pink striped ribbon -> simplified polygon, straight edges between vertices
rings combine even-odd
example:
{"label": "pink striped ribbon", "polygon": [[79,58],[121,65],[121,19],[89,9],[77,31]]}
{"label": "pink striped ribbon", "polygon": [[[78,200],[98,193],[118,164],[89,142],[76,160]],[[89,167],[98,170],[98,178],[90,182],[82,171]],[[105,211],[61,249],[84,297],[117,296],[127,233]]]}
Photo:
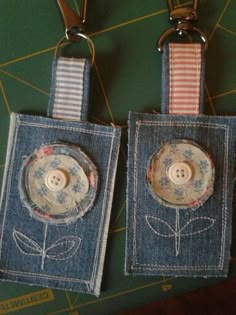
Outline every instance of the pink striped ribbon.
{"label": "pink striped ribbon", "polygon": [[170,43],[169,46],[169,114],[192,114],[192,115],[200,113],[200,90],[201,68],[202,57],[201,48],[201,44],[188,44]]}

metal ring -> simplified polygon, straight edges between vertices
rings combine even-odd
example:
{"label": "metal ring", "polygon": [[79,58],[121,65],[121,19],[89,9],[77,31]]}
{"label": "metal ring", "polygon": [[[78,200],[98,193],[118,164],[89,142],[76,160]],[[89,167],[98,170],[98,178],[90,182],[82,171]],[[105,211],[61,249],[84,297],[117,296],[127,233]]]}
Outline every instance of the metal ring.
{"label": "metal ring", "polygon": [[[171,34],[176,33],[179,31],[179,30],[173,27],[167,29],[160,37],[157,43],[158,50],[159,52],[163,52],[163,44],[164,42]],[[194,26],[191,30],[191,32],[195,32],[198,33],[201,39],[204,44],[204,50],[205,52],[208,48],[208,40],[204,33],[199,29],[195,27]]]}
{"label": "metal ring", "polygon": [[[90,50],[91,56],[91,62],[93,66],[95,59],[95,47],[92,40],[86,35],[82,33],[75,33],[74,36],[78,36],[86,40],[88,44]],[[63,42],[67,39],[65,35],[58,43],[56,46],[54,56],[56,58],[58,54],[58,51]]]}

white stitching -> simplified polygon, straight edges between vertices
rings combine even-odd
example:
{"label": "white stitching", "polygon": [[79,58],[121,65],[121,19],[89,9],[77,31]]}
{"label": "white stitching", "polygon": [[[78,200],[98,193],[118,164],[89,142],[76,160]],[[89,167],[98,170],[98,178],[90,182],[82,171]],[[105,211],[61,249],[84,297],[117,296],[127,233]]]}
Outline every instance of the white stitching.
{"label": "white stitching", "polygon": [[[193,218],[188,221],[187,222],[180,230],[181,236],[185,236],[194,235],[200,234],[209,229],[213,226],[216,220],[217,219],[213,219],[209,217],[195,217]],[[205,220],[203,219],[207,219],[212,222],[211,223],[209,226],[202,229],[198,231],[185,234],[181,233],[190,223],[195,221],[198,220]]]}
{"label": "white stitching", "polygon": [[[214,224],[216,220],[209,217],[195,217],[191,219],[181,228],[180,229],[179,222],[179,211],[180,210],[176,209],[176,224],[175,231],[168,223],[168,222],[161,219],[157,217],[145,215],[145,218],[148,225],[153,232],[158,235],[165,238],[170,238],[175,237],[175,242],[176,256],[178,256],[180,252],[180,249],[181,237],[185,237],[187,236],[200,234],[206,231],[211,228]],[[210,224],[206,227],[198,231],[187,233],[182,233],[187,227],[189,224],[195,221],[200,220],[206,220],[210,221]],[[170,234],[163,234],[157,231],[150,223],[148,219],[151,218],[163,223],[174,233]]]}
{"label": "white stitching", "polygon": [[76,282],[89,283],[91,282],[82,279],[70,278],[61,277],[55,276],[46,275],[39,273],[41,274],[34,273],[30,273],[18,271],[10,270],[0,269],[0,272],[19,275],[25,276],[41,277],[45,278],[51,280],[49,279],[56,280],[72,281]]}
{"label": "white stitching", "polygon": [[[162,237],[166,238],[170,238],[175,236],[176,234],[175,230],[165,221],[159,218],[153,216],[145,215],[145,219],[151,230],[156,234]],[[161,222],[162,222],[168,226],[169,228],[173,233],[174,234],[169,234],[167,235],[157,232],[151,225],[148,220],[148,218],[151,218],[156,219]]]}
{"label": "white stitching", "polygon": [[[45,275],[33,273],[23,273],[19,271],[15,271],[7,270],[0,269],[1,272],[12,274],[18,274],[24,276],[31,275],[37,277],[43,277],[47,279],[63,280],[66,281],[82,282],[90,285],[94,283],[94,278],[93,273],[90,281],[86,281],[81,279],[75,278],[68,278]],[[2,229],[1,233],[2,237],[0,245],[0,256],[1,258],[2,243],[4,231],[5,224],[5,220],[3,220]],[[20,125],[22,125],[19,116],[16,116],[16,131],[18,131]],[[13,177],[9,176],[7,185],[8,189],[6,193],[7,196],[9,196],[9,192],[11,179]],[[111,135],[113,139],[115,138],[119,138],[116,134],[116,130],[114,127],[110,137]],[[9,167],[9,175],[10,173],[10,169],[12,172],[14,158],[11,158],[11,163]],[[17,133],[15,133],[15,139],[14,144],[12,147],[15,155],[15,149],[17,137]],[[4,210],[4,219],[5,217],[7,212],[8,206],[7,208],[8,203],[6,200],[6,204]],[[96,252],[99,244],[99,237],[98,239],[96,248]],[[93,269],[94,270],[96,262],[95,258],[94,260],[94,264]],[[81,131],[78,127],[75,131]],[[106,191],[104,188],[104,196],[106,195]],[[72,128],[68,129],[65,130],[75,130]],[[108,161],[110,164],[111,158],[111,156]],[[82,132],[86,132],[86,130],[82,130]],[[103,221],[99,221],[101,222],[100,228],[101,226]],[[9,197],[5,199],[8,201]],[[48,128],[45,125],[44,128]],[[108,171],[107,173],[107,179],[108,177]],[[39,126],[41,126],[40,123]]]}
{"label": "white stitching", "polygon": [[[13,137],[14,135],[14,140],[12,143],[12,149],[11,147],[12,155],[11,153],[12,158],[10,159],[9,157],[9,162],[8,179],[6,176],[6,182],[2,183],[7,186],[6,191],[6,196],[9,196],[11,184],[12,175],[13,171],[13,162],[15,159],[15,151],[16,143],[19,127],[18,123],[17,125],[18,120],[16,116],[15,121],[15,123],[14,128],[15,128]],[[5,205],[4,209],[2,225],[1,233],[0,238],[1,236],[0,243],[0,258],[1,260],[2,252],[2,248],[4,233],[4,229],[5,225],[6,215],[8,207],[8,202],[9,198],[6,197],[5,201]],[[2,206],[2,201],[4,200],[1,200],[1,204]]]}
{"label": "white stitching", "polygon": [[[58,129],[72,131],[80,132],[85,133],[96,135],[101,135],[107,137],[112,137],[113,135],[113,131],[112,133],[108,132],[103,132],[88,130],[82,128],[68,127],[62,126],[46,125],[38,123],[31,123],[23,121],[19,121],[21,122],[19,124],[23,126],[36,127],[44,129]],[[62,121],[63,123],[63,120]]]}
{"label": "white stitching", "polygon": [[[224,174],[223,178],[224,182],[223,189],[223,194],[222,209],[226,210],[222,212],[222,228],[221,247],[221,251],[219,259],[219,265],[217,266],[213,265],[209,266],[201,266],[193,267],[187,266],[186,269],[199,270],[223,269],[224,258],[225,248],[225,235],[227,219],[227,213],[226,202],[225,204],[227,189],[226,191],[227,181],[227,167],[228,163],[227,158],[228,154],[229,132],[229,127],[226,125],[214,123],[190,122],[180,121],[176,122],[174,121],[170,122],[166,121],[160,122],[152,122],[144,120],[143,121],[137,120],[136,123],[135,139],[134,154],[134,191],[133,195],[134,211],[133,222],[132,226],[133,230],[133,253],[131,269],[136,265],[145,266],[145,264],[141,264],[137,263],[136,234],[136,209],[137,205],[136,202],[136,198],[137,190],[136,192],[137,182],[137,160],[138,138],[139,130],[141,125],[152,126],[177,126],[184,127],[188,126],[193,127],[197,127],[214,128],[212,129],[220,128],[225,131],[225,139],[224,144],[225,148],[224,153],[224,163],[223,161],[224,169]],[[164,270],[167,269],[177,269],[181,270],[182,267],[176,266],[171,266],[168,268],[168,266],[153,265],[151,266],[156,266],[160,269]],[[138,268],[144,270],[148,268]]]}
{"label": "white stitching", "polygon": [[[46,256],[49,259],[57,260],[59,261],[67,259],[73,257],[76,253],[80,246],[81,240],[81,238],[74,235],[66,236],[59,239],[53,243],[50,247],[46,248],[46,241],[48,224],[45,225],[43,245],[42,248],[40,245],[23,233],[18,231],[14,228],[13,231],[12,235],[17,247],[20,251],[22,254],[30,256],[39,256],[42,258],[41,265],[41,270],[44,270],[44,262]],[[48,253],[51,249],[56,247],[60,245],[64,245],[72,242],[72,246],[71,246],[65,251],[60,254],[52,255],[48,254]],[[20,244],[32,251],[32,250],[38,252],[38,254],[26,252],[23,248],[21,248]],[[67,253],[71,251],[72,249],[72,255]],[[29,242],[27,243],[25,242],[25,238]],[[59,256],[63,256],[59,258],[58,259]]]}
{"label": "white stitching", "polygon": [[[107,173],[105,186],[104,190],[105,192],[107,191],[108,181],[109,176],[108,175],[110,170],[110,166],[112,154],[113,149],[114,137],[114,133],[112,139],[112,140],[110,148],[109,156],[108,161],[108,168]],[[95,261],[96,263],[94,263],[93,273],[91,279],[91,283],[92,283],[96,282],[94,281],[98,266],[97,263],[99,257],[100,250],[99,252],[99,246],[97,246],[96,249]],[[102,218],[104,218],[105,210],[106,210],[105,205],[106,205],[107,197],[105,193],[104,195],[103,204],[102,209],[103,207],[102,214]],[[98,235],[98,239],[100,239],[102,234],[102,230],[103,226],[101,224],[100,226]],[[100,221],[103,222],[103,220]]]}

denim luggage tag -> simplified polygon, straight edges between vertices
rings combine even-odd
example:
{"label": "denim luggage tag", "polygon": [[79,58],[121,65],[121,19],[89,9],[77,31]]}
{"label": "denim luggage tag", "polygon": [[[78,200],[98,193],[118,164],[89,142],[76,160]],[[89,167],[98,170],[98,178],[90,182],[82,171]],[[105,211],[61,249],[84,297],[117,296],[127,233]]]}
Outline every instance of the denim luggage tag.
{"label": "denim luggage tag", "polygon": [[[130,112],[129,116],[127,209],[127,225],[125,274],[185,276],[190,277],[227,277],[230,256],[232,214],[233,176],[236,133],[236,117],[206,116],[202,114],[203,108],[204,73],[204,56],[207,43],[203,45],[198,43],[170,43],[165,45],[163,49],[162,102],[162,114],[143,114]],[[171,33],[177,29],[170,29],[162,36],[160,44]]]}
{"label": "denim luggage tag", "polygon": [[97,125],[86,121],[87,115],[91,64],[87,59],[81,59],[60,57],[53,61],[52,80],[48,114],[49,118],[12,113],[11,117],[5,169],[1,198],[0,225],[1,229],[0,248],[0,279],[75,291],[99,295],[102,277],[113,194],[120,140],[120,128]]}

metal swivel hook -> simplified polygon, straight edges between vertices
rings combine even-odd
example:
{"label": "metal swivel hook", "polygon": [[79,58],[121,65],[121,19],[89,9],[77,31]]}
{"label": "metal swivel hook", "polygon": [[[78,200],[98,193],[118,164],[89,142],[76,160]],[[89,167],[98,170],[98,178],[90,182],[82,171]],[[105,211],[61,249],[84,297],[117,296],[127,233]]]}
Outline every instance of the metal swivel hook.
{"label": "metal swivel hook", "polygon": [[168,37],[174,33],[181,37],[184,37],[188,35],[192,32],[198,33],[202,41],[205,45],[205,50],[206,50],[208,46],[208,42],[207,38],[203,32],[199,29],[195,27],[194,27],[192,23],[197,20],[198,20],[198,15],[197,10],[198,0],[194,0],[193,3],[192,7],[180,7],[174,8],[172,0],[168,0],[169,17],[170,21],[173,25],[172,27],[167,30],[163,33],[158,41],[157,45],[160,52],[162,52],[163,43]]}
{"label": "metal swivel hook", "polygon": [[65,34],[67,39],[73,42],[77,42],[81,40],[81,38],[77,36],[76,35],[76,34],[81,33],[83,33],[85,29],[86,16],[87,8],[87,0],[83,0],[81,4],[81,15],[79,15],[72,10],[69,6],[65,0],[57,0],[64,22],[65,26]]}

